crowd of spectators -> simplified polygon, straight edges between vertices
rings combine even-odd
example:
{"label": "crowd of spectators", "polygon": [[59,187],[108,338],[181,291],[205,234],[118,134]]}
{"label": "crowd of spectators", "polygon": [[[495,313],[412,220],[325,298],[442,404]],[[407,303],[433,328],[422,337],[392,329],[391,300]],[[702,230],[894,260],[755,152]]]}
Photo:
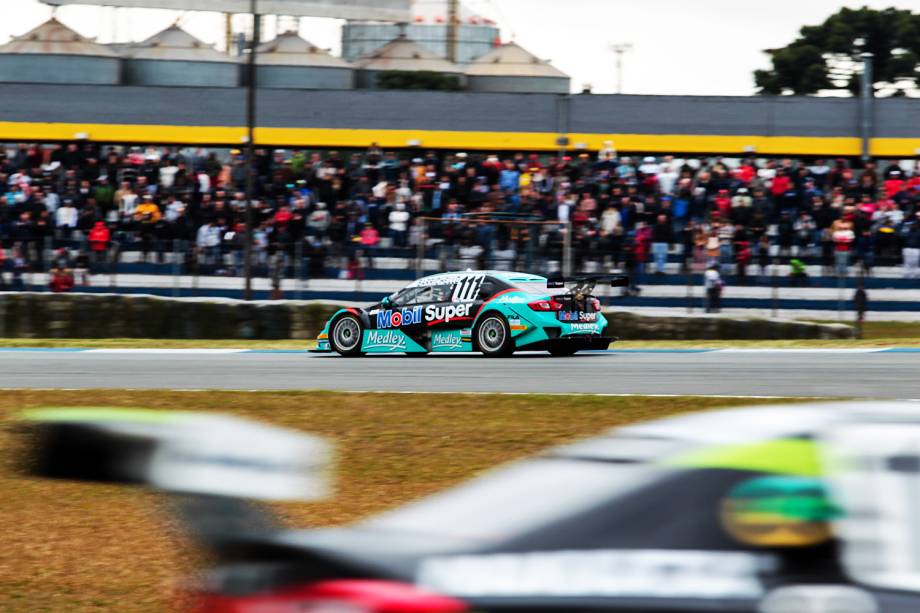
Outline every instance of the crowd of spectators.
{"label": "crowd of spectators", "polygon": [[[264,265],[275,255],[308,257],[311,274],[321,274],[329,258],[340,257],[352,275],[382,252],[413,258],[420,240],[474,266],[535,268],[563,260],[563,245],[572,244],[574,267],[625,268],[635,275],[672,273],[675,259],[682,269],[700,272],[713,266],[745,282],[750,265],[765,268],[776,259],[821,264],[827,274],[845,275],[857,264],[868,274],[876,265],[903,266],[903,275],[920,279],[920,165],[891,162],[852,164],[846,160],[740,159],[618,156],[613,150],[567,155],[452,153],[415,151],[385,152],[373,146],[357,153],[256,150],[252,214],[253,246],[257,265]],[[189,262],[238,274],[245,237],[247,165],[242,151],[146,147],[125,148],[81,142],[52,145],[17,144],[0,148],[0,267],[20,271],[68,267],[72,262],[48,260],[48,253],[86,258],[91,266],[111,259],[114,246],[136,246],[144,260],[158,261],[177,244],[189,253]],[[53,250],[79,244],[80,248],[63,252]]]}

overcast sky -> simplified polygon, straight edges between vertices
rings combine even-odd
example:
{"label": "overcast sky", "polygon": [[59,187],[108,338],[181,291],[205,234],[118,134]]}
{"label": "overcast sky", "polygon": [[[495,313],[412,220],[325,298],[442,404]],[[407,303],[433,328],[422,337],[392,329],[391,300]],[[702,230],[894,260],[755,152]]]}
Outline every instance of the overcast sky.
{"label": "overcast sky", "polygon": [[[879,1],[875,0],[775,0],[747,2],[719,0],[465,0],[465,6],[500,23],[504,40],[514,37],[517,42],[571,75],[573,88],[577,90],[589,82],[596,93],[614,92],[616,81],[614,56],[609,50],[610,43],[631,43],[633,47],[624,57],[624,94],[748,95],[754,93],[752,70],[769,67],[763,49],[784,45],[794,39],[801,25],[819,23],[842,6],[884,8],[890,6],[920,12],[920,0]],[[81,33],[109,43],[115,35],[119,42],[142,39],[170,25],[179,15],[167,11],[151,10],[117,11],[107,8],[73,6],[60,8],[58,18]],[[4,18],[0,19],[0,42],[31,29],[50,15],[50,9],[36,0],[1,0]],[[317,45],[339,51],[340,21],[325,19],[305,19],[300,33]],[[190,13],[181,17],[183,27],[209,43],[222,44],[223,28],[219,15]],[[267,34],[273,34],[270,22]]]}

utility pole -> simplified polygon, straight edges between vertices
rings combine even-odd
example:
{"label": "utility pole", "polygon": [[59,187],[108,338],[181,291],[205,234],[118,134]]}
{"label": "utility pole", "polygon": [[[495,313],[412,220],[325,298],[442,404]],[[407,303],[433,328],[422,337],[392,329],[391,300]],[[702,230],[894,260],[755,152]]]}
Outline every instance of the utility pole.
{"label": "utility pole", "polygon": [[247,86],[246,109],[247,137],[246,159],[247,167],[244,256],[244,272],[245,280],[244,299],[252,300],[252,205],[255,189],[255,174],[256,170],[254,162],[255,149],[254,144],[254,133],[256,118],[256,67],[257,49],[259,45],[261,19],[257,9],[257,0],[250,0],[250,12],[252,16],[253,23],[247,67]]}
{"label": "utility pole", "polygon": [[622,62],[624,53],[632,49],[633,45],[630,43],[615,43],[610,45],[610,50],[614,52],[616,56],[617,86],[615,94],[621,94],[623,89],[623,64]]}
{"label": "utility pole", "polygon": [[446,59],[455,64],[457,60],[457,46],[459,15],[459,0],[448,0],[447,24],[446,33]]}
{"label": "utility pole", "polygon": [[873,84],[874,80],[873,73],[873,62],[874,54],[870,52],[865,52],[859,55],[863,62],[863,68],[861,76],[861,106],[860,119],[861,123],[862,157],[863,162],[869,161],[871,157],[871,140],[873,132],[873,105],[874,91]]}
{"label": "utility pole", "polygon": [[232,13],[224,13],[224,29],[226,49],[227,55],[233,55],[233,41],[232,18],[233,17]]}

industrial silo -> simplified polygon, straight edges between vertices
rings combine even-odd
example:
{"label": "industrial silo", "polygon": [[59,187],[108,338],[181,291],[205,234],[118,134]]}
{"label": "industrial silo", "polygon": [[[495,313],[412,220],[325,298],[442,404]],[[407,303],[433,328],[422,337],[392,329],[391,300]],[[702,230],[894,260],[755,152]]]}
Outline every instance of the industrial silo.
{"label": "industrial silo", "polygon": [[463,85],[464,81],[462,68],[434,54],[408,39],[404,35],[400,35],[368,56],[358,59],[354,64],[358,68],[357,83],[360,88],[377,88],[380,75],[384,73],[417,73],[422,72],[435,73],[457,77],[459,84]]}
{"label": "industrial silo", "polygon": [[118,84],[120,79],[120,59],[112,50],[80,35],[55,19],[51,19],[23,35],[14,38],[0,47],[0,82],[62,83],[69,84]]}
{"label": "industrial silo", "polygon": [[467,82],[469,91],[524,93],[551,93],[566,94],[570,92],[570,77],[547,62],[538,58],[514,42],[509,42],[494,49],[466,67]]}
{"label": "industrial silo", "polygon": [[[375,21],[347,21],[342,28],[342,57],[349,61],[370,55],[402,33],[409,39],[439,57],[448,57],[448,4],[446,0],[427,0],[412,3],[412,21],[408,24],[398,24]],[[459,8],[456,30],[456,63],[467,63],[491,50],[499,38],[500,32],[496,23],[474,12],[462,4]]]}
{"label": "industrial silo", "polygon": [[257,57],[257,86],[262,88],[327,89],[354,89],[355,70],[349,63],[310,43],[293,32],[287,32],[260,46]]}
{"label": "industrial silo", "polygon": [[132,85],[169,86],[234,87],[239,84],[239,68],[236,59],[223,54],[174,25],[145,40],[129,46],[126,51],[125,66],[125,82]]}

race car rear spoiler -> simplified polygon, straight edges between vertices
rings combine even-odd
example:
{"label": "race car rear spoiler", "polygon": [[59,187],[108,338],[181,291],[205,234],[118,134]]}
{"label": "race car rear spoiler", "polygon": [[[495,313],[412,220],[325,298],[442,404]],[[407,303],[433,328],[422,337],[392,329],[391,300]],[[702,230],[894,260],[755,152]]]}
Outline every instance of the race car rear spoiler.
{"label": "race car rear spoiler", "polygon": [[40,477],[137,485],[171,493],[271,500],[313,500],[324,497],[328,492],[332,446],[321,438],[232,416],[214,414],[95,407],[91,408],[47,408],[27,411],[17,426],[27,443],[21,464],[25,473]]}
{"label": "race car rear spoiler", "polygon": [[579,285],[590,284],[595,285],[608,283],[612,287],[626,287],[629,283],[628,277],[623,275],[579,275],[570,277],[556,276],[547,279],[547,288],[561,288],[568,284],[575,284]]}
{"label": "race car rear spoiler", "polygon": [[168,494],[169,509],[189,536],[218,560],[235,560],[274,555],[274,548],[266,545],[263,538],[282,529],[282,525],[270,508],[261,506],[257,501],[312,501],[326,497],[330,490],[333,446],[323,438],[230,415],[101,407],[53,408],[27,410],[11,430],[18,435],[18,472],[34,477],[131,485]]}

